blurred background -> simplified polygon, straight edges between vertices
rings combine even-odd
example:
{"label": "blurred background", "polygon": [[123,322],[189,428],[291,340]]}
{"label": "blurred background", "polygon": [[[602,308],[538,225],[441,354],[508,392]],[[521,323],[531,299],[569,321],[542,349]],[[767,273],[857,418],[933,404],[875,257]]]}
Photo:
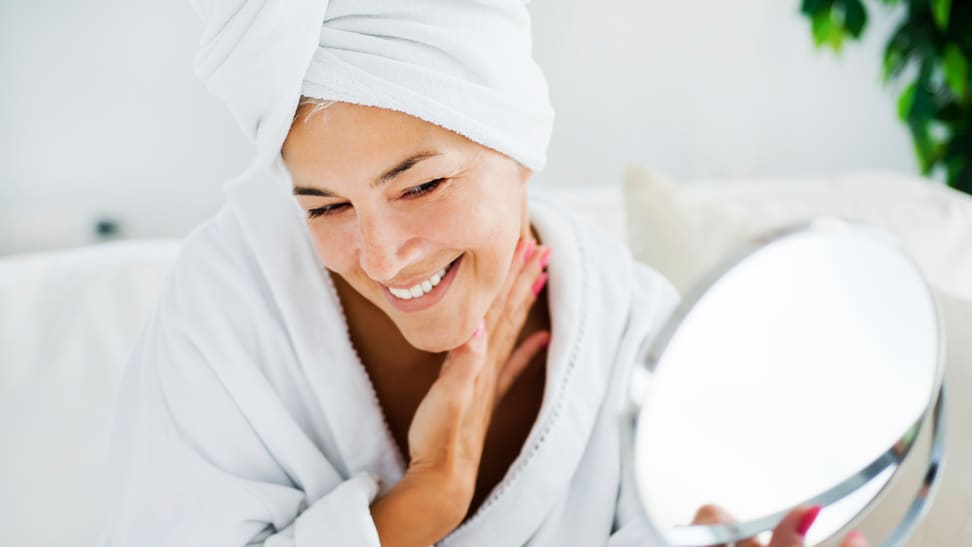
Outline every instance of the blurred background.
{"label": "blurred background", "polygon": [[[893,234],[920,266],[941,299],[950,342],[945,355],[954,408],[948,460],[972,462],[972,359],[972,160],[972,1],[952,0],[533,0],[534,52],[548,78],[556,119],[547,168],[530,183],[627,243],[635,259],[648,263],[684,291],[728,252],[773,230],[825,214],[876,224]],[[135,340],[185,236],[221,207],[224,182],[244,170],[252,149],[223,105],[208,94],[191,69],[202,26],[187,0],[160,2],[108,0],[0,0],[0,437],[0,514],[6,515],[3,544],[71,547],[97,544],[109,501],[107,446],[118,382]],[[944,471],[941,493],[908,547],[967,545],[972,533],[972,470],[955,464]],[[862,526],[868,534],[895,520],[884,510]]]}
{"label": "blurred background", "polygon": [[[810,22],[798,0],[690,0],[675,2],[635,0],[564,1],[536,0],[530,4],[535,32],[535,56],[547,74],[557,115],[547,169],[535,177],[536,186],[620,185],[624,165],[634,161],[683,179],[702,178],[819,175],[857,169],[918,173],[918,167],[907,129],[897,117],[895,104],[902,85],[881,85],[883,48],[904,7],[873,9],[862,41],[845,44],[841,55],[815,47]],[[221,103],[209,96],[191,69],[202,26],[187,2],[126,2],[119,0],[0,0],[0,74],[4,74],[0,110],[0,255],[77,245],[117,237],[183,237],[222,203],[222,182],[244,169],[251,147]]]}

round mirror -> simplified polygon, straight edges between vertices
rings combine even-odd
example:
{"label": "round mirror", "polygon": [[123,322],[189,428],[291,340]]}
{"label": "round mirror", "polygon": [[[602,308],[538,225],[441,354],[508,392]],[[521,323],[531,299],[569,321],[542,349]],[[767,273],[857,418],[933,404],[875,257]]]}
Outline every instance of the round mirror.
{"label": "round mirror", "polygon": [[[686,296],[632,373],[630,410],[626,420],[628,468],[649,523],[673,546],[727,544],[771,530],[789,510],[804,503],[824,506],[806,539],[809,546],[827,539],[864,511],[894,476],[915,441],[925,417],[942,407],[933,404],[942,393],[942,337],[939,315],[932,292],[914,263],[885,231],[832,219],[822,219],[763,238],[736,255]],[[738,521],[719,525],[691,525],[698,508],[717,504]],[[932,482],[940,458],[943,423],[937,414],[932,421],[938,449],[931,451],[927,480]],[[905,520],[916,520],[929,497],[932,483],[916,492],[918,498]],[[886,542],[901,540],[914,522],[903,522]]]}

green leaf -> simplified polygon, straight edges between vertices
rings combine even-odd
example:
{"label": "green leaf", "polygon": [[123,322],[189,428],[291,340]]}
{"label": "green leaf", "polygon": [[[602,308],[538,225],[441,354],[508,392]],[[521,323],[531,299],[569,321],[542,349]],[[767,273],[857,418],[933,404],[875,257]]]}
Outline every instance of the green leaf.
{"label": "green leaf", "polygon": [[841,49],[844,37],[844,30],[842,25],[835,12],[831,7],[815,14],[812,19],[812,32],[814,37],[815,45],[820,47],[825,45],[831,47],[834,51],[839,53]]}
{"label": "green leaf", "polygon": [[906,22],[899,25],[890,38],[885,47],[884,54],[884,65],[883,79],[886,84],[890,79],[898,77],[908,64],[913,56],[914,48],[910,25]]}
{"label": "green leaf", "polygon": [[897,49],[888,48],[885,52],[884,57],[882,78],[885,84],[893,77],[900,73],[904,66],[906,60],[903,54]]}
{"label": "green leaf", "polygon": [[802,0],[800,9],[802,13],[812,16],[822,11],[829,11],[833,3],[833,0]]}
{"label": "green leaf", "polygon": [[[800,10],[810,23],[813,39],[817,47],[827,47],[839,52],[845,39],[859,39],[868,29],[871,6],[898,6],[899,24],[887,41],[883,53],[883,75],[885,84],[896,80],[904,86],[897,100],[897,115],[908,128],[921,171],[925,176],[942,171],[953,188],[972,194],[972,65],[972,0],[872,0],[872,5],[866,0],[800,0]],[[902,77],[911,69],[918,69],[913,80]]]}
{"label": "green leaf", "polygon": [[868,18],[867,12],[861,0],[842,0],[844,15],[844,26],[849,34],[856,39],[860,37],[867,24]]}
{"label": "green leaf", "polygon": [[843,44],[844,36],[843,30],[840,26],[832,24],[828,41],[828,45],[837,53],[840,53]]}
{"label": "green leaf", "polygon": [[958,173],[953,178],[949,180],[949,185],[957,190],[970,194],[972,194],[972,162],[971,162],[964,165]]}
{"label": "green leaf", "polygon": [[947,178],[949,182],[954,181],[958,178],[961,172],[965,169],[967,162],[962,156],[953,156],[946,161]]}
{"label": "green leaf", "polygon": [[928,131],[927,125],[918,123],[910,123],[909,125],[916,154],[919,160],[919,166],[922,174],[926,176],[930,174],[934,167],[934,158],[938,147]]}
{"label": "green leaf", "polygon": [[942,30],[944,30],[948,28],[950,17],[952,0],[931,0],[932,9],[935,21]]}
{"label": "green leaf", "polygon": [[898,102],[898,116],[903,121],[907,121],[913,106],[918,82],[914,81],[909,85],[905,89],[900,96]]}
{"label": "green leaf", "polygon": [[968,78],[968,62],[961,50],[953,42],[946,46],[944,57],[944,63],[945,77],[948,84],[958,99],[964,99],[966,95]]}
{"label": "green leaf", "polygon": [[831,29],[831,19],[830,8],[815,12],[812,19],[811,27],[815,45],[818,47],[822,46],[828,39]]}

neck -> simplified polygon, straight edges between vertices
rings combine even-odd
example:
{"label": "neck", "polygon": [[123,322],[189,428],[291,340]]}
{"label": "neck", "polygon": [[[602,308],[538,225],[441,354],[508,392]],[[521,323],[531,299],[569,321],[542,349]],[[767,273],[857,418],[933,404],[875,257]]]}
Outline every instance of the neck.
{"label": "neck", "polygon": [[418,349],[409,344],[392,320],[380,309],[358,293],[338,275],[331,273],[345,314],[352,343],[365,366],[370,370],[372,365],[392,366],[404,372],[416,368],[425,368],[440,364],[445,354],[432,353]]}

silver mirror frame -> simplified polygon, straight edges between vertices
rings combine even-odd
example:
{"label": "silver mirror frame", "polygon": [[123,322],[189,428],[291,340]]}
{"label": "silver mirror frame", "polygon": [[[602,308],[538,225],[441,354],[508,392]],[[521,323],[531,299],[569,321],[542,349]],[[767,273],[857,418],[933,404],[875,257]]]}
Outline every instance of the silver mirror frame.
{"label": "silver mirror frame", "polygon": [[[686,317],[713,285],[727,273],[759,250],[784,238],[808,232],[867,231],[870,235],[882,238],[908,256],[891,235],[873,226],[849,220],[832,217],[823,217],[770,232],[753,240],[723,260],[685,294],[657,336],[638,352],[638,360],[633,367],[624,408],[620,419],[623,478],[636,494],[639,512],[651,533],[666,544],[682,547],[730,544],[773,529],[791,508],[747,522],[716,525],[690,525],[663,531],[656,526],[642,500],[635,462],[635,443],[645,388],[667,346]],[[947,430],[946,389],[944,379],[945,341],[944,318],[932,290],[925,279],[925,288],[934,304],[939,340],[933,394],[919,419],[883,454],[847,479],[798,505],[821,505],[825,507],[847,496],[886,470],[892,469],[891,475],[872,500],[863,507],[858,515],[867,510],[894,479],[898,470],[921,433],[922,425],[930,415],[932,431],[929,458],[923,480],[903,518],[880,545],[895,547],[903,544],[926,513],[937,491],[941,469],[945,461],[945,438]]]}

